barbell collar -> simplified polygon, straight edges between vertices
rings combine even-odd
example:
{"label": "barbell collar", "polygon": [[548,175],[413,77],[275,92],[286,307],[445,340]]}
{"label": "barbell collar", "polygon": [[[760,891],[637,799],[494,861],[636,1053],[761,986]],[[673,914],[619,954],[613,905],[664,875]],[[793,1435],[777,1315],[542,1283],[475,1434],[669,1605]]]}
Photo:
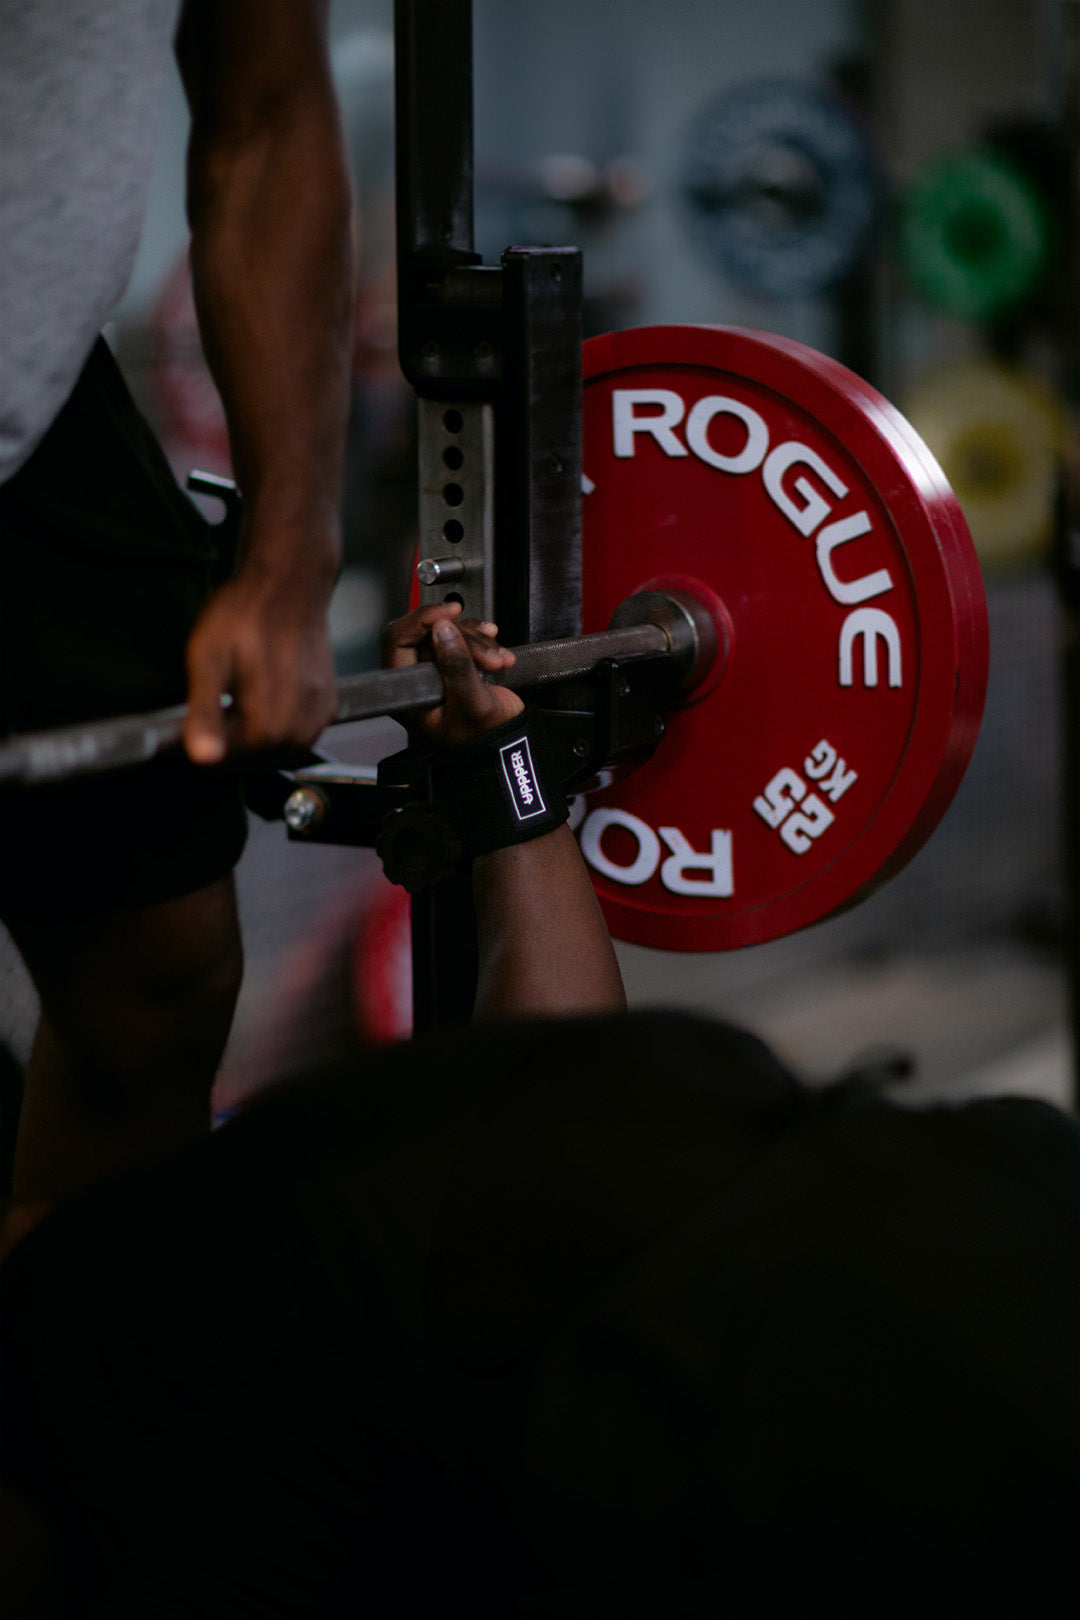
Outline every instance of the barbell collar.
{"label": "barbell collar", "polygon": [[621,603],[611,618],[608,633],[634,625],[656,626],[664,632],[675,671],[677,690],[682,694],[693,692],[712,672],[722,654],[726,661],[728,648],[721,646],[716,622],[704,603],[688,591],[672,587],[635,593]]}

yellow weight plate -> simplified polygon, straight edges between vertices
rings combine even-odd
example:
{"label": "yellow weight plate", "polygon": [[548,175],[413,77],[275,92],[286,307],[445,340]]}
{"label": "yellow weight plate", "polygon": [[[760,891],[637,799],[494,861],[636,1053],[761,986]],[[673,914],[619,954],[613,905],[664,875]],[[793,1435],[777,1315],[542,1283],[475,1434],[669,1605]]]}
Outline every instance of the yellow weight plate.
{"label": "yellow weight plate", "polygon": [[987,359],[977,358],[943,366],[921,377],[905,401],[905,413],[935,454],[962,507],[983,566],[990,570],[1016,566],[1045,554],[1050,544],[1059,461],[1065,440],[1064,408],[1043,381],[1027,372]]}

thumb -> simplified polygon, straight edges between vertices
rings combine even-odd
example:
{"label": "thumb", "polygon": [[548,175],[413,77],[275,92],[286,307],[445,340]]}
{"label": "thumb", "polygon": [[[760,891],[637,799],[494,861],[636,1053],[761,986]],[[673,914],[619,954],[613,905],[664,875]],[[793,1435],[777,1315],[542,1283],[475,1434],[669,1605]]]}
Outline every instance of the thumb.
{"label": "thumb", "polygon": [[435,661],[443,680],[447,704],[452,707],[474,703],[483,692],[483,683],[467,642],[453,621],[449,619],[441,619],[434,624],[431,632],[435,655]]}

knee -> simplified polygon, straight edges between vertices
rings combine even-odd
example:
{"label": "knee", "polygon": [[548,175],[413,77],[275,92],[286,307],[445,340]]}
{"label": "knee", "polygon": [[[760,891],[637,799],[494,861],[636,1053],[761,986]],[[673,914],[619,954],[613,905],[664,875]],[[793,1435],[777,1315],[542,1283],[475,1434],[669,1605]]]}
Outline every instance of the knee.
{"label": "knee", "polygon": [[105,986],[97,985],[92,1000],[81,994],[67,1010],[67,1037],[83,1045],[92,1067],[123,1077],[129,1073],[138,1076],[149,1068],[157,1071],[160,1083],[185,1079],[195,1088],[210,1086],[228,1037],[243,976],[243,952],[238,928],[219,928],[171,943],[166,950],[144,954],[133,952],[127,962],[116,963],[117,971]]}
{"label": "knee", "polygon": [[120,963],[111,987],[115,994],[127,1002],[132,1013],[175,1025],[180,1033],[190,1021],[195,1029],[224,1020],[231,1021],[243,979],[244,961],[242,943],[238,926],[221,926],[171,942],[166,950],[144,953],[134,950],[126,964]]}
{"label": "knee", "polygon": [[228,890],[189,897],[128,917],[118,917],[66,940],[38,941],[30,964],[41,995],[43,1021],[69,1072],[82,1074],[103,1103],[110,1097],[123,1108],[129,1081],[139,1081],[149,1072],[157,1090],[177,1087],[208,1092],[227,1040],[243,975],[242,943],[230,885]]}

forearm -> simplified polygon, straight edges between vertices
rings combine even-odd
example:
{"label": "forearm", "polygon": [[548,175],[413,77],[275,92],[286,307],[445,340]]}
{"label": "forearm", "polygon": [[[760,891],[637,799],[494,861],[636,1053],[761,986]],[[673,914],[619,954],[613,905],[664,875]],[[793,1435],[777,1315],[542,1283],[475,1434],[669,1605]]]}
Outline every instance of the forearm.
{"label": "forearm", "polygon": [[574,836],[566,824],[543,837],[484,855],[474,862],[474,892],[480,952],[480,966],[475,1015],[478,1019],[523,1016],[533,1014],[564,1015],[624,1009],[625,994],[611,939]]}
{"label": "forearm", "polygon": [[[479,951],[479,971],[474,1017],[491,1019],[534,1015],[561,1016],[623,1009],[625,997],[612,942],[574,835],[565,823],[544,835],[477,856],[473,862],[473,887]],[[444,702],[413,722],[413,742],[453,749],[522,716],[521,697],[491,679],[514,663],[514,655],[495,641],[496,625],[467,619],[455,624],[458,608],[450,603],[418,608],[385,628],[384,663],[392,669],[415,665],[424,650],[432,655],[444,683]]]}
{"label": "forearm", "polygon": [[313,590],[329,594],[338,564],[339,502],[349,394],[353,284],[350,187],[318,13],[296,0],[258,10],[280,37],[267,46],[250,38],[253,7],[189,5],[177,47],[193,113],[188,185],[195,294],[207,357],[226,409],[236,476],[245,494],[251,568],[302,575]]}

